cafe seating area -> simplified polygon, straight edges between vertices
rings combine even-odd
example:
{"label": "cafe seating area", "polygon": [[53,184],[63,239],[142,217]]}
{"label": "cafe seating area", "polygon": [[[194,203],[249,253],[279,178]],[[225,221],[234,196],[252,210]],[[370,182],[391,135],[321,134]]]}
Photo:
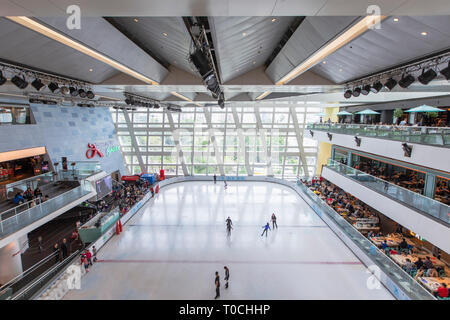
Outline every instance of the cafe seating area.
{"label": "cafe seating area", "polygon": [[[412,232],[404,228],[356,198],[322,177],[320,177],[304,183],[319,197],[381,250],[413,278],[434,295],[437,291],[438,287],[443,283],[450,287],[450,268],[447,262],[443,260],[443,256],[449,257],[446,253],[441,252],[438,248],[434,247],[433,252],[426,248],[425,242],[419,237],[415,237]],[[390,226],[380,224],[380,217],[385,221],[389,221]],[[437,299],[450,300],[450,298],[439,298]]]}

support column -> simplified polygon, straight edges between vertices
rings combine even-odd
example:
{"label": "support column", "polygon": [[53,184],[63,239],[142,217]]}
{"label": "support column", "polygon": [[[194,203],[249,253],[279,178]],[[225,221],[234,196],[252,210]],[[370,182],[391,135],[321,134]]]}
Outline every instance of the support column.
{"label": "support column", "polygon": [[431,173],[427,173],[425,177],[424,195],[427,197],[434,198],[436,186],[436,175],[435,175]]}
{"label": "support column", "polygon": [[22,266],[21,253],[21,246],[20,244],[22,239],[24,238],[13,241],[0,249],[0,284],[5,284],[12,279],[23,272]]}

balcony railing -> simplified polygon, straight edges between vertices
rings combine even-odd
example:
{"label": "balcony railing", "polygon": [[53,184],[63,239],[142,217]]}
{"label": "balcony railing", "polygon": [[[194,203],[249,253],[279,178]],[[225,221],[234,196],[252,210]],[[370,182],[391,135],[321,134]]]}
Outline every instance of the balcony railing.
{"label": "balcony railing", "polygon": [[314,124],[308,124],[306,128],[308,130],[318,130],[333,133],[348,134],[348,135],[372,137],[391,140],[429,145],[444,147],[450,148],[450,127],[424,127],[404,126],[382,125],[347,124],[336,124],[316,123]]}
{"label": "balcony railing", "polygon": [[375,246],[354,227],[343,218],[335,211],[316,195],[305,185],[301,182],[296,183],[314,204],[313,209],[316,210],[320,210],[322,214],[326,214],[340,229],[345,235],[349,238],[364,252],[368,255],[374,264],[379,268],[399,287],[408,295],[410,299],[417,300],[434,300],[433,296],[399,266]]}
{"label": "balcony railing", "polygon": [[70,203],[77,200],[90,193],[92,189],[91,185],[88,181],[82,180],[79,186],[56,197],[43,202],[41,201],[33,200],[25,204],[28,208],[22,208],[21,206],[13,208],[0,214],[0,238],[7,236],[52,213]]}
{"label": "balcony railing", "polygon": [[450,223],[450,206],[402,187],[396,185],[351,167],[330,159],[328,163],[327,167],[332,170],[348,177],[369,188],[387,196],[417,210],[440,220],[446,223]]}

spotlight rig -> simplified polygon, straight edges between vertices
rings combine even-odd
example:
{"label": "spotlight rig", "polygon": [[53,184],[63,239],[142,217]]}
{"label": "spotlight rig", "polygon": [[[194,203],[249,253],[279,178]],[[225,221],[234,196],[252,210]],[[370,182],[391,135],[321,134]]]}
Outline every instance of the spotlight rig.
{"label": "spotlight rig", "polygon": [[450,77],[450,52],[448,51],[419,61],[407,64],[382,72],[352,81],[345,84],[344,98],[349,99],[353,96],[357,98],[360,94],[367,95],[370,93],[376,94],[384,88],[388,91],[392,91],[397,85],[402,88],[406,89],[413,84],[416,80],[423,85],[427,85],[436,78],[437,78],[439,73],[448,81]]}
{"label": "spotlight rig", "polygon": [[29,80],[31,83],[31,87],[38,92],[46,92],[45,88],[53,94],[58,94],[63,97],[77,97],[86,98],[93,100],[95,96],[91,89],[87,89],[90,85],[85,82],[54,75],[7,63],[0,62],[0,86],[7,82],[6,74],[8,74],[11,82],[20,89],[23,90],[29,87]]}
{"label": "spotlight rig", "polygon": [[205,85],[212,95],[218,101],[218,105],[223,109],[225,106],[225,101],[224,94],[220,86],[220,78],[215,65],[212,50],[206,30],[210,28],[204,25],[208,23],[207,19],[193,17],[191,18],[184,18],[184,21],[193,41],[193,47],[191,48],[188,60],[193,64],[200,75]]}
{"label": "spotlight rig", "polygon": [[[148,108],[159,109],[160,107],[166,105],[157,100],[132,93],[125,92],[124,94],[125,98],[125,102],[127,105],[143,107]],[[168,107],[171,106],[176,109],[176,108],[180,109],[175,112],[181,112],[181,110],[178,106],[172,105],[167,104],[167,110],[169,110]]]}

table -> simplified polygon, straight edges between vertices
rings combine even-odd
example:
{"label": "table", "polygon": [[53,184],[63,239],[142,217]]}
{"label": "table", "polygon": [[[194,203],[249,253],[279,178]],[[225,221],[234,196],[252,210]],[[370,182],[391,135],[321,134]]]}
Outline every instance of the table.
{"label": "table", "polygon": [[417,261],[418,257],[422,258],[424,261],[426,256],[429,256],[434,266],[445,267],[445,263],[444,263],[431,255],[421,254],[403,255],[400,254],[396,255],[391,255],[390,257],[397,263],[401,266],[404,266],[406,263],[406,259],[409,258],[413,264]]}
{"label": "table", "polygon": [[418,279],[420,283],[426,287],[426,288],[432,292],[436,292],[441,283],[446,283],[447,287],[449,287],[450,285],[450,278],[448,277],[441,278],[431,277],[419,277]]}

